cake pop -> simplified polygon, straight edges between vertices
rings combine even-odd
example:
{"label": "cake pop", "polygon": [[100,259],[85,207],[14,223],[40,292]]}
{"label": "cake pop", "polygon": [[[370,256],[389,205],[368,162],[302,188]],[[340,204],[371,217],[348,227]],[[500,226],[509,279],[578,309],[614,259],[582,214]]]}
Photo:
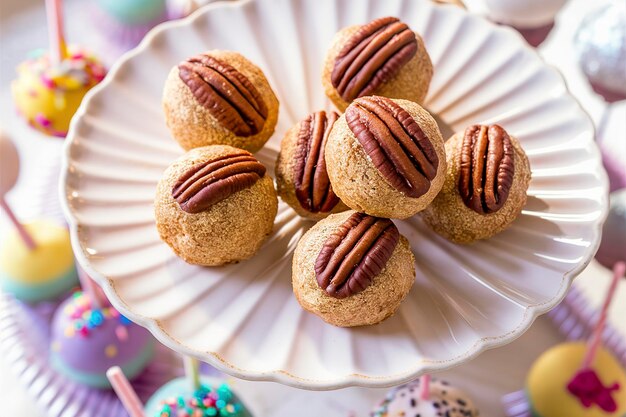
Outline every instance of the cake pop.
{"label": "cake pop", "polygon": [[567,0],[529,0],[521,2],[517,0],[486,0],[489,17],[497,23],[508,25],[518,30],[531,46],[538,47],[547,37],[554,26],[554,19],[556,15],[563,6]]}
{"label": "cake pop", "polygon": [[54,298],[66,292],[77,283],[77,276],[69,234],[66,228],[46,220],[38,220],[22,225],[13,212],[4,197],[17,181],[19,172],[19,156],[13,142],[0,130],[0,205],[16,228],[4,235],[0,250],[0,287],[20,300],[28,302],[36,302]]}
{"label": "cake pop", "polygon": [[479,413],[468,396],[460,390],[452,386],[445,381],[423,377],[409,383],[395,388],[388,392],[385,398],[377,408],[371,413],[371,417],[411,417],[415,416],[426,417],[477,417]]}
{"label": "cake pop", "polygon": [[599,94],[609,103],[626,99],[626,4],[619,2],[608,2],[585,17],[576,34],[574,40],[580,66],[595,92]]}
{"label": "cake pop", "polygon": [[97,0],[98,10],[94,15],[95,19],[94,23],[101,28],[100,32],[107,40],[120,49],[125,50],[134,47],[152,27],[167,20],[168,16],[167,4],[167,0]]}
{"label": "cake pop", "polygon": [[533,365],[528,376],[526,385],[528,400],[534,416],[545,417],[577,416],[584,415],[588,417],[623,416],[626,412],[626,373],[619,363],[610,352],[601,346],[601,340],[605,325],[609,308],[619,281],[626,271],[626,263],[618,262],[614,267],[613,278],[602,307],[599,319],[588,342],[573,342],[557,345],[543,354]]}
{"label": "cake pop", "polygon": [[209,417],[213,416],[224,417],[252,417],[251,413],[227,384],[213,378],[201,378],[198,373],[198,362],[190,358],[185,358],[186,377],[176,378],[164,385],[153,394],[144,407],[132,387],[119,367],[113,367],[107,371],[107,376],[113,388],[131,417]]}
{"label": "cake pop", "polygon": [[51,364],[55,370],[69,378],[82,384],[98,388],[108,388],[109,384],[106,374],[107,369],[115,365],[120,366],[131,379],[141,373],[152,357],[154,348],[153,340],[148,331],[134,324],[112,307],[103,302],[101,307],[92,302],[93,294],[91,297],[82,291],[78,291],[61,304],[53,318],[51,329]]}
{"label": "cake pop", "polygon": [[50,136],[65,137],[72,117],[78,108],[85,94],[105,77],[106,70],[97,58],[82,48],[76,47],[66,48],[62,34],[62,17],[60,7],[60,0],[47,0],[48,20],[50,31],[51,47],[49,53],[42,50],[36,51],[17,67],[17,77],[11,84],[13,99],[18,112],[34,128]]}
{"label": "cake pop", "polygon": [[604,135],[605,130],[614,102],[626,99],[626,4],[622,2],[609,2],[585,17],[575,36],[574,45],[578,55],[579,64],[594,91],[604,99],[606,104],[601,117],[596,126],[596,135],[602,155],[603,162],[609,178],[610,192],[626,187],[626,146],[624,135]]}
{"label": "cake pop", "polygon": [[626,260],[626,188],[619,191],[616,191],[610,194],[610,206],[609,213],[603,227],[602,238],[599,249],[595,257],[604,267],[609,268],[617,262],[621,260]]}

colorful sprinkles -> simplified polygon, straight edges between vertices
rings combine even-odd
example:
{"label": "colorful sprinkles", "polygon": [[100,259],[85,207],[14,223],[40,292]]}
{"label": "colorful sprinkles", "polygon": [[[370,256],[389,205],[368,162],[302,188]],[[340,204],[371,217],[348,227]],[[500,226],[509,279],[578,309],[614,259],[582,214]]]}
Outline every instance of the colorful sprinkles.
{"label": "colorful sprinkles", "polygon": [[123,341],[123,335],[127,335],[126,329],[131,323],[127,318],[120,314],[117,310],[110,306],[99,309],[92,309],[91,301],[88,296],[81,291],[78,291],[73,294],[72,302],[66,305],[63,312],[70,318],[68,326],[63,330],[66,337],[70,338],[75,336],[88,337],[92,331],[100,326],[107,320],[117,320],[119,325],[116,331],[117,338]]}
{"label": "colorful sprinkles", "polygon": [[203,384],[200,388],[196,390],[191,398],[185,399],[183,396],[173,397],[163,400],[161,410],[153,417],[235,417],[240,416],[243,410],[243,406],[239,403],[233,403],[234,396],[228,385],[223,384],[214,390]]}
{"label": "colorful sprinkles", "polygon": [[[77,104],[67,104],[73,102],[67,98],[80,93],[80,99],[90,89],[103,80],[106,74],[106,69],[96,57],[82,49],[75,47],[69,47],[67,56],[58,64],[53,64],[45,50],[39,49],[30,53],[27,59],[17,67],[18,78],[13,83],[14,95],[20,95],[24,97],[21,101],[22,108],[18,105],[17,113],[26,118],[31,126],[52,136],[65,137],[68,129],[59,120],[68,120],[76,109]],[[52,97],[49,101],[48,96]]]}

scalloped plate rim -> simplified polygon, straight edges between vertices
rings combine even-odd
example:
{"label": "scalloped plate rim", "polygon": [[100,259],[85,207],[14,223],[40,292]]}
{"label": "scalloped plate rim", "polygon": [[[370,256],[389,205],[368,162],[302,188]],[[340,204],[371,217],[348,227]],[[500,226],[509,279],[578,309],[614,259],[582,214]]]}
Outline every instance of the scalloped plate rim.
{"label": "scalloped plate rim", "polygon": [[[602,226],[608,214],[608,176],[602,168],[597,172],[599,185],[604,191],[601,197],[601,213],[596,222],[594,239],[578,265],[563,275],[557,295],[551,301],[527,306],[521,321],[516,328],[500,336],[481,338],[469,349],[464,353],[446,361],[436,361],[420,360],[405,373],[375,377],[358,374],[352,374],[335,378],[331,380],[313,380],[300,377],[279,369],[263,372],[241,369],[226,361],[216,352],[200,352],[190,349],[168,334],[161,328],[158,320],[137,314],[127,307],[120,297],[108,278],[93,268],[86,256],[79,237],[79,223],[74,214],[67,198],[70,155],[73,143],[76,139],[76,126],[80,118],[85,115],[93,98],[110,84],[119,70],[130,60],[148,49],[161,32],[191,25],[202,16],[222,7],[241,8],[255,0],[236,0],[234,1],[219,1],[205,6],[185,18],[160,24],[149,32],[138,46],[122,55],[112,66],[104,80],[87,93],[71,122],[69,131],[63,150],[59,190],[62,209],[69,225],[72,245],[77,259],[82,268],[101,286],[114,307],[134,322],[148,329],[158,341],[174,351],[205,361],[216,368],[235,377],[248,380],[275,382],[301,389],[318,390],[330,390],[356,386],[374,388],[390,387],[412,380],[426,373],[442,371],[457,366],[474,358],[484,351],[502,346],[515,340],[528,330],[536,318],[552,309],[562,301],[577,275],[586,268],[598,249],[602,233]],[[527,45],[519,33],[512,28],[500,26],[487,21],[493,30],[507,32],[509,36],[514,35],[524,42],[519,46],[534,54],[548,70],[558,75],[565,90],[565,94],[577,107],[593,137],[595,137],[595,128],[591,118],[571,92],[563,75],[556,67],[545,62],[535,49]],[[600,154],[597,146],[592,139],[589,152],[600,161]],[[433,4],[432,7],[456,8],[458,6]],[[481,18],[470,14],[470,18]]]}

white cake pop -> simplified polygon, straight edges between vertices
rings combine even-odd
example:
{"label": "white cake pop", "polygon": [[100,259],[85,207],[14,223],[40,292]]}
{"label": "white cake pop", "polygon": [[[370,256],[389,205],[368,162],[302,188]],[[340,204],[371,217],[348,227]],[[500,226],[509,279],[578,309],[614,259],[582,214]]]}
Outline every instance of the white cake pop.
{"label": "white cake pop", "polygon": [[421,378],[404,385],[395,388],[389,391],[382,403],[371,413],[371,417],[412,417],[416,416],[425,417],[475,417],[479,414],[471,399],[463,392],[444,381],[433,378],[430,382],[428,398],[423,400],[421,393]]}

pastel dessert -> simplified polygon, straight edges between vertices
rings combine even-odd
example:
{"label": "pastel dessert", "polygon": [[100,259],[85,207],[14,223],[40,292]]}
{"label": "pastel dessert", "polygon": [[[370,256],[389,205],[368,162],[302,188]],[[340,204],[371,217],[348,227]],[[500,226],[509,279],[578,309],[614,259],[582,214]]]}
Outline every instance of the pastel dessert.
{"label": "pastel dessert", "polygon": [[464,392],[444,381],[433,378],[429,386],[429,394],[427,399],[423,399],[420,394],[422,390],[421,378],[390,390],[380,405],[371,412],[370,417],[479,417],[479,412],[473,402]]}
{"label": "pastel dessert", "polygon": [[168,167],[158,185],[155,202],[156,225],[161,237],[173,250],[180,257],[188,263],[211,266],[235,262],[252,257],[271,233],[277,210],[277,197],[272,178],[266,173],[266,169],[250,152],[224,145],[214,145],[194,149],[188,152]]}
{"label": "pastel dessert", "polygon": [[277,122],[279,103],[262,70],[237,52],[213,50],[189,58],[182,62],[171,70],[166,81],[163,94],[163,106],[167,125],[172,135],[185,150],[208,145],[228,145],[254,152],[262,148],[273,133]]}
{"label": "pastel dessert", "polygon": [[620,364],[604,347],[600,346],[598,350],[591,369],[580,372],[580,368],[587,350],[587,345],[583,342],[572,342],[558,345],[543,353],[533,365],[527,378],[526,385],[527,396],[532,409],[533,416],[540,417],[582,416],[589,417],[621,417],[626,415],[626,375]]}
{"label": "pastel dessert", "polygon": [[626,189],[619,190],[610,194],[610,206],[609,213],[603,227],[603,231],[599,249],[595,256],[596,260],[607,268],[612,268],[615,263],[626,260]]}
{"label": "pastel dessert", "polygon": [[159,20],[165,16],[167,11],[166,7],[167,5],[165,0],[97,0],[98,5],[111,16],[116,18],[120,22],[130,25],[139,25],[148,23]]}
{"label": "pastel dessert", "polygon": [[328,173],[334,192],[350,208],[373,216],[404,219],[411,216],[427,207],[439,192],[445,180],[446,162],[443,139],[436,122],[429,113],[416,103],[377,96],[357,98],[335,123],[326,144],[325,154]]}
{"label": "pastel dessert", "polygon": [[4,200],[4,196],[16,185],[19,176],[20,168],[20,157],[17,149],[14,143],[5,130],[0,127],[0,198]]}
{"label": "pastel dessert", "polygon": [[94,308],[89,297],[81,292],[76,292],[60,305],[53,318],[51,329],[50,361],[53,368],[66,377],[81,384],[99,388],[111,387],[105,373],[113,365],[119,365],[130,380],[140,374],[153,356],[154,346],[153,339],[147,330],[131,322],[112,307]]}
{"label": "pastel dessert", "polygon": [[54,299],[65,293],[78,284],[78,277],[69,235],[67,228],[47,220],[36,220],[24,225],[25,229],[34,240],[36,247],[31,250],[26,244],[16,229],[7,232],[0,247],[0,285],[3,291],[10,293],[22,301],[34,303],[41,301]]}
{"label": "pastel dessert", "polygon": [[526,203],[527,193],[531,178],[531,171],[528,159],[519,141],[499,125],[471,125],[462,133],[457,133],[446,142],[447,170],[444,187],[429,207],[421,213],[423,219],[434,231],[451,241],[466,244],[481,239],[487,239],[504,230],[517,218]]}
{"label": "pastel dessert", "polygon": [[328,176],[325,159],[325,147],[331,128],[339,116],[334,112],[317,111],[311,114],[288,130],[281,143],[281,147],[276,163],[276,181],[279,196],[301,216],[313,220],[318,220],[325,217],[331,213],[343,211],[348,209],[339,199],[334,192]]}
{"label": "pastel dessert", "polygon": [[187,378],[177,378],[164,385],[149,399],[145,406],[145,417],[208,417],[212,416],[223,417],[251,417],[252,415],[243,403],[227,384],[213,379],[203,378],[200,388],[194,390]]}
{"label": "pastel dessert", "polygon": [[372,21],[364,25],[356,25],[347,27],[336,33],[325,59],[322,80],[326,94],[340,111],[344,111],[353,100],[360,97],[375,95],[408,100],[422,104],[427,94],[433,72],[433,67],[421,37],[396,17],[383,17]]}
{"label": "pastel dessert", "polygon": [[100,7],[92,14],[93,22],[100,29],[99,33],[109,42],[109,45],[120,50],[125,50],[136,45],[152,27],[168,19],[168,6],[166,0],[96,0],[96,4]]}
{"label": "pastel dessert", "polygon": [[85,50],[75,47],[70,47],[67,56],[58,64],[53,64],[48,55],[41,50],[37,51],[17,67],[17,78],[12,82],[11,87],[14,102],[18,112],[32,127],[50,136],[65,137],[68,131],[70,121],[86,93],[103,79],[106,74],[106,69],[96,57]]}
{"label": "pastel dessert", "polygon": [[303,308],[335,326],[346,327],[376,324],[391,316],[411,289],[415,278],[414,257],[407,239],[401,235],[394,223],[390,220],[352,211],[348,211],[328,216],[309,229],[299,241],[293,257],[292,276],[293,290],[298,301]]}

